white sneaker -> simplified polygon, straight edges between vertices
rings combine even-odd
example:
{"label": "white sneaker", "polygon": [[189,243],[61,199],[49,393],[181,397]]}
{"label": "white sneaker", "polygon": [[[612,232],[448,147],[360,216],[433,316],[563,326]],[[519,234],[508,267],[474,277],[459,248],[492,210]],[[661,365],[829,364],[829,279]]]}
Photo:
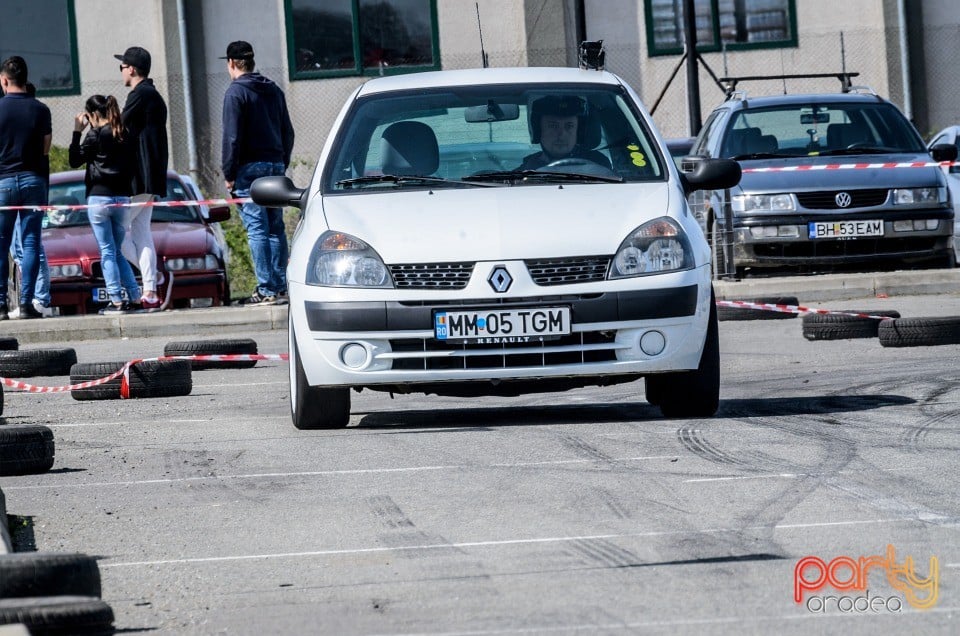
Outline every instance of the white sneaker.
{"label": "white sneaker", "polygon": [[42,303],[35,298],[32,302],[34,309],[44,317],[49,317],[53,316],[53,310],[51,307],[43,305]]}

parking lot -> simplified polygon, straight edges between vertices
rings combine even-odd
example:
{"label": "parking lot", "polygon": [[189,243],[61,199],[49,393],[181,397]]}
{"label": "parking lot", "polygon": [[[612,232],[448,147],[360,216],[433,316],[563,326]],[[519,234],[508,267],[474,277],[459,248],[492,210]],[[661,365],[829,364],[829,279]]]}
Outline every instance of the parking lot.
{"label": "parking lot", "polygon": [[[958,472],[957,346],[885,349],[875,340],[805,341],[797,319],[721,323],[722,384],[720,413],[712,419],[666,420],[644,400],[642,383],[513,398],[460,399],[369,393],[355,395],[349,429],[299,432],[290,424],[286,363],[260,361],[254,369],[194,371],[191,396],[171,399],[77,402],[68,396],[6,392],[5,424],[43,423],[54,430],[57,453],[53,471],[40,475],[0,478],[9,513],[20,518],[19,549],[86,553],[98,557],[105,598],[116,614],[116,633],[508,634],[513,633],[808,633],[812,631],[950,633],[957,614],[958,504],[949,476]],[[925,612],[889,599],[905,597],[876,568],[867,575],[869,598],[884,597],[883,609],[863,611],[794,603],[794,568],[800,558],[885,555],[892,545],[899,563],[912,555],[916,580],[932,576],[930,557],[937,558],[939,602]],[[833,309],[896,309],[906,316],[960,315],[960,295],[832,301]],[[73,342],[81,362],[159,355],[168,336]],[[261,353],[286,352],[286,332],[277,329],[235,334],[256,339]],[[810,595],[862,597],[828,587]],[[38,378],[38,384],[66,384],[66,378]]]}

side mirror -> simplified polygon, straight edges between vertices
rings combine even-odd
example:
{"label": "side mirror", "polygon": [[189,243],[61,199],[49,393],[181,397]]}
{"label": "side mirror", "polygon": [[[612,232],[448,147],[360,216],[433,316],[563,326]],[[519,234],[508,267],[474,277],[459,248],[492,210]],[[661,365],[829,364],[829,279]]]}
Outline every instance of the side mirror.
{"label": "side mirror", "polygon": [[301,209],[305,209],[307,194],[307,189],[297,188],[287,176],[270,176],[257,178],[252,184],[250,192],[254,202],[265,207],[295,207]]}
{"label": "side mirror", "polygon": [[680,175],[684,185],[685,194],[689,195],[693,192],[700,190],[716,190],[732,188],[739,183],[742,175],[740,164],[732,159],[711,159],[703,158],[696,161],[690,161],[692,157],[683,159],[693,169]]}
{"label": "side mirror", "polygon": [[930,148],[930,153],[935,161],[940,162],[948,162],[956,161],[958,156],[958,147],[952,144],[936,144]]}
{"label": "side mirror", "polygon": [[207,221],[211,223],[218,222],[224,222],[229,220],[231,215],[230,206],[214,206],[209,208],[208,209]]}

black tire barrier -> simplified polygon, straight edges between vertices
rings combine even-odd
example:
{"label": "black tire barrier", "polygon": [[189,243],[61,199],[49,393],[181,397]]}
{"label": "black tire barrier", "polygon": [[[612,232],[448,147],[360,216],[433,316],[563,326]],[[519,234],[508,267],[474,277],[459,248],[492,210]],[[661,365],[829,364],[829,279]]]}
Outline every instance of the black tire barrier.
{"label": "black tire barrier", "polygon": [[96,560],[88,555],[76,553],[51,553],[25,552],[4,555],[0,555],[0,598],[12,598],[54,596],[70,596],[101,597],[101,578]]}
{"label": "black tire barrier", "polygon": [[880,323],[878,330],[878,337],[882,346],[889,347],[937,346],[941,345],[960,344],[960,316],[947,316],[945,317],[911,318],[904,318],[885,320]]}
{"label": "black tire barrier", "polygon": [[0,377],[17,378],[40,376],[61,376],[69,374],[71,366],[77,363],[77,356],[75,350],[71,348],[62,349],[50,348],[33,349],[9,351],[0,351]]}
{"label": "black tire barrier", "polygon": [[[805,314],[802,318],[802,335],[808,340],[833,340],[842,339],[873,338],[878,337],[878,329],[883,318],[868,318],[839,314]],[[849,313],[867,314],[889,318],[900,318],[900,312],[893,310],[849,310]]]}
{"label": "black tire barrier", "polygon": [[[213,339],[211,340],[183,341],[172,341],[167,343],[164,348],[164,356],[224,355],[229,354],[258,354],[257,343],[251,339]],[[250,368],[256,366],[257,360],[241,361],[211,361],[191,360],[192,370],[233,368],[234,369]]]}
{"label": "black tire barrier", "polygon": [[53,466],[55,457],[55,446],[53,433],[51,429],[45,426],[35,425],[0,426],[0,476],[26,475],[46,472]]}
{"label": "black tire barrier", "polygon": [[19,346],[18,340],[14,337],[0,337],[0,350],[18,350]]}
{"label": "black tire barrier", "polygon": [[[797,314],[767,310],[754,309],[739,307],[719,306],[718,311],[718,321],[763,320],[771,320],[796,318]],[[749,302],[763,304],[790,305],[795,306],[800,305],[797,297],[787,296],[789,297],[762,297],[751,299],[743,299]]]}
{"label": "black tire barrier", "polygon": [[80,596],[52,596],[36,598],[20,598],[0,599],[0,625],[11,624],[24,624],[34,636],[42,634],[67,634],[102,633],[110,629],[114,621],[113,611],[107,603],[99,599]]}
{"label": "black tire barrier", "polygon": [[[191,362],[187,360],[140,361],[129,369],[129,398],[153,398],[172,397],[189,395],[192,390]],[[101,379],[114,373],[124,366],[126,362],[75,363],[70,370],[70,385]],[[71,390],[71,396],[76,400],[104,400],[121,399],[122,376],[102,384],[86,388]]]}

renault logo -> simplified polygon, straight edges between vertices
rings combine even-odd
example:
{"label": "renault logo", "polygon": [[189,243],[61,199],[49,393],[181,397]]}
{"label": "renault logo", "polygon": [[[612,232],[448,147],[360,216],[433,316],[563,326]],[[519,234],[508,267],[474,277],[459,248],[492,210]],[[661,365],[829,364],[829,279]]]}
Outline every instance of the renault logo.
{"label": "renault logo", "polygon": [[512,278],[504,266],[500,265],[496,265],[488,277],[488,282],[494,291],[498,293],[505,293],[509,288],[512,283]]}
{"label": "renault logo", "polygon": [[835,202],[839,208],[846,208],[850,206],[852,201],[851,195],[846,192],[839,192],[835,197]]}

